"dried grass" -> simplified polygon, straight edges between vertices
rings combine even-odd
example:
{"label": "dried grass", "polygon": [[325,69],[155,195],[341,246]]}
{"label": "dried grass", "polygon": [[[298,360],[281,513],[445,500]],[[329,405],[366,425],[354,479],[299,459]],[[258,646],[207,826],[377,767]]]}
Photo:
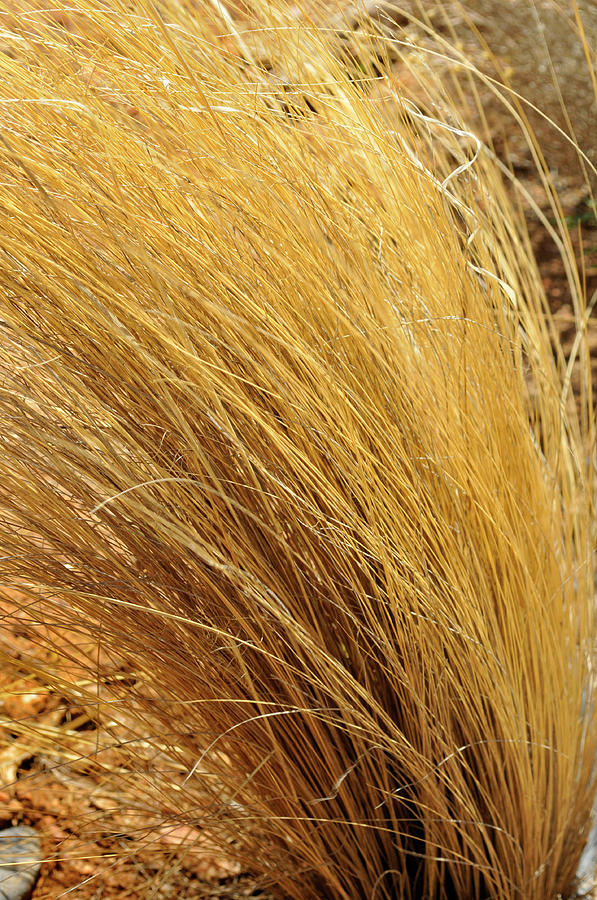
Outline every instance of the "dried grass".
{"label": "dried grass", "polygon": [[[512,210],[495,157],[456,124],[431,122],[403,98],[373,34],[375,66],[360,49],[356,71],[336,56],[333,34],[293,20],[275,3],[258,8],[259,29],[201,14],[185,3],[77,3],[66,12],[52,1],[42,10],[27,4],[5,14],[6,53],[0,56],[0,262],[1,298],[0,493],[3,583],[27,596],[30,621],[51,632],[79,632],[131,667],[136,678],[96,700],[100,709],[122,708],[139,736],[181,764],[185,775],[148,773],[146,794],[167,797],[181,821],[202,829],[263,886],[286,898],[545,898],[572,895],[596,783],[593,654],[594,426],[586,336],[587,303],[577,265],[563,242],[578,326],[583,390],[575,405],[568,388],[571,362],[554,352],[552,323],[519,215]],[[104,665],[88,663],[99,686]]]}

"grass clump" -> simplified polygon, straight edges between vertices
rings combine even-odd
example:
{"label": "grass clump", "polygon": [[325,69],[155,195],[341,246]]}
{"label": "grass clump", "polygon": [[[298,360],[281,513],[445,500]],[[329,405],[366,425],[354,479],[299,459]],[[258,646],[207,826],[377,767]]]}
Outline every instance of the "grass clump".
{"label": "grass clump", "polygon": [[336,52],[333,35],[271,3],[238,18],[177,3],[76,3],[66,11],[51,1],[43,10],[26,5],[5,14],[6,53],[0,57],[0,319],[0,495],[3,584],[21,592],[33,623],[88,635],[136,676],[103,704],[118,701],[136,735],[182,763],[185,775],[148,783],[147,792],[168,796],[180,820],[205,829],[262,886],[286,898],[537,898],[572,896],[596,787],[593,654],[594,427],[586,335],[586,298],[570,259],[583,389],[576,404],[569,396],[571,361],[553,352],[553,328],[528,242],[492,154],[462,128],[431,120],[403,96],[377,44],[374,68],[361,53],[357,75]]}

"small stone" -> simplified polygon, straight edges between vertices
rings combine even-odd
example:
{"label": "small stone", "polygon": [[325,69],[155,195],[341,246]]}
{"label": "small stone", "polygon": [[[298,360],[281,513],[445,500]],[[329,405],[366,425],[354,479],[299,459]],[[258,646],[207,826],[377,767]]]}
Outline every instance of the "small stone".
{"label": "small stone", "polygon": [[0,900],[27,900],[30,896],[41,866],[41,842],[39,836],[33,828],[26,826],[17,826],[0,831]]}
{"label": "small stone", "polygon": [[576,896],[593,896],[593,892],[595,885],[595,876],[597,865],[597,804],[593,812],[593,823],[577,869],[576,877],[578,882]]}

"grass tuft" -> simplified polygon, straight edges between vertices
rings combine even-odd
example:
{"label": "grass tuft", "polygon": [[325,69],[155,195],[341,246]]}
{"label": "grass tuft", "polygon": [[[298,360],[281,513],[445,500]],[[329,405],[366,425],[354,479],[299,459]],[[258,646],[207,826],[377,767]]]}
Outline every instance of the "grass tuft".
{"label": "grass tuft", "polygon": [[[560,209],[554,234],[566,263],[579,339],[569,360],[554,345],[554,326],[520,215],[508,191],[508,171],[457,116],[456,88],[444,88],[439,116],[415,104],[394,74],[384,35],[370,29],[349,66],[332,31],[271,2],[243,12],[171,2],[47,3],[42,10],[27,3],[4,11],[0,80],[0,524],[2,583],[22,596],[29,622],[49,636],[67,628],[102,649],[85,666],[99,688],[111,664],[135,674],[97,698],[98,709],[121,706],[132,734],[177,762],[169,774],[146,779],[147,796],[166,797],[178,820],[205,831],[262,888],[288,899],[487,898],[536,900],[572,896],[595,793],[594,642],[594,433],[586,295]],[[454,78],[484,78],[453,55]],[[578,358],[582,389],[572,398],[569,379]],[[423,71],[431,97],[443,88],[431,69]]]}

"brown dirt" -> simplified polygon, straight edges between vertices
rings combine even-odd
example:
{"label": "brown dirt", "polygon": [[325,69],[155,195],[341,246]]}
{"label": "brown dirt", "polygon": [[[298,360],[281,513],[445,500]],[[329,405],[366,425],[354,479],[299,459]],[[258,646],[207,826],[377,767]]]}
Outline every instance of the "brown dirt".
{"label": "brown dirt", "polygon": [[25,603],[17,593],[0,604],[3,623],[1,636],[3,664],[0,675],[0,828],[21,824],[31,825],[41,833],[44,864],[32,900],[54,900],[71,894],[82,900],[100,898],[200,898],[229,896],[242,897],[248,893],[234,866],[211,847],[207,835],[188,823],[178,822],[158,796],[154,804],[147,801],[146,777],[153,767],[166,764],[153,750],[144,768],[137,749],[135,763],[126,753],[126,742],[130,735],[124,721],[103,722],[93,705],[70,705],[57,688],[48,684],[58,666],[62,676],[77,681],[76,661],[66,664],[60,655],[81,644],[81,634],[64,632],[55,635],[54,650],[49,642],[40,647],[36,627],[17,608]]}

